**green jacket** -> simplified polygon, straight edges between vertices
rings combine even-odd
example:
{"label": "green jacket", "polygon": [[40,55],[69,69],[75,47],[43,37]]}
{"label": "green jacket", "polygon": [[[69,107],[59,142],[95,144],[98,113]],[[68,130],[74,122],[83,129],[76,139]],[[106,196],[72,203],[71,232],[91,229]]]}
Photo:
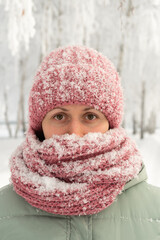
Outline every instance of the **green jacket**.
{"label": "green jacket", "polygon": [[48,213],[33,207],[21,197],[15,193],[11,184],[4,187],[0,190],[0,240],[78,240],[154,240],[160,240],[160,188],[151,185],[146,182],[147,177],[145,167],[144,165],[142,170],[136,178],[127,183],[122,193],[118,195],[116,201],[107,208],[97,214],[84,216],[64,216]]}

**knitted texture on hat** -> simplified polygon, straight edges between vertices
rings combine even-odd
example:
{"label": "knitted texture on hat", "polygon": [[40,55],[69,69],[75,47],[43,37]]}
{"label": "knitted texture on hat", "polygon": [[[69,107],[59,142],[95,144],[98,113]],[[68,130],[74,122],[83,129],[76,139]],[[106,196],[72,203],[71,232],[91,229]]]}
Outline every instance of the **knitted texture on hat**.
{"label": "knitted texture on hat", "polygon": [[82,137],[72,134],[65,134],[61,136],[55,135],[41,142],[35,134],[34,130],[30,128],[27,133],[25,141],[19,146],[10,159],[11,177],[15,191],[29,202],[33,206],[52,213],[63,215],[85,215],[98,213],[112,204],[116,198],[121,192],[128,181],[136,177],[142,168],[142,159],[140,154],[136,147],[135,143],[127,136],[125,130],[121,128],[117,128],[111,129],[105,133],[89,133]]}
{"label": "knitted texture on hat", "polygon": [[103,112],[109,122],[111,128],[119,127],[121,123],[123,115],[123,93],[118,74],[110,60],[95,50],[84,46],[70,46],[58,48],[51,52],[42,62],[36,74],[34,83],[31,90],[29,100],[29,125],[35,130],[41,130],[42,121],[46,114],[55,107],[68,104],[83,104],[91,106],[100,111]]}

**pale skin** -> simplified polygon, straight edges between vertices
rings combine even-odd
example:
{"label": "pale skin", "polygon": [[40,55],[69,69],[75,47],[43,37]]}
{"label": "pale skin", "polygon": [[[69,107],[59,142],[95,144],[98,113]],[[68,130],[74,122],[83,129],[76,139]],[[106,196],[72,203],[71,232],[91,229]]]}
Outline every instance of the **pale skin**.
{"label": "pale skin", "polygon": [[53,109],[47,113],[42,122],[42,128],[45,139],[47,139],[53,136],[53,134],[58,135],[69,134],[73,134],[73,133],[81,137],[90,132],[98,132],[105,133],[109,128],[109,123],[105,115],[101,112],[90,106],[86,105],[74,104],[70,104],[72,105],[67,105],[59,106]]}

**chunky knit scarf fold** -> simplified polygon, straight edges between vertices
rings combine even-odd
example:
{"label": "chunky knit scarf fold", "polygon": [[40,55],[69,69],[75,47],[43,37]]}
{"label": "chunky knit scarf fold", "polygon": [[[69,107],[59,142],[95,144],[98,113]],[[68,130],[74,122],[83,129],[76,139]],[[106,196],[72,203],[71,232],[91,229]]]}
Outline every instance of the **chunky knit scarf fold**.
{"label": "chunky knit scarf fold", "polygon": [[142,158],[135,144],[127,135],[123,128],[119,128],[111,129],[105,133],[89,133],[82,137],[73,134],[71,135],[67,134],[59,136],[55,135],[41,143],[31,128],[29,128],[25,140],[12,155],[10,159],[11,178],[15,191],[21,196],[30,204],[35,207],[51,213],[63,215],[86,215],[98,213],[113,203],[117,195],[121,193],[126,183],[137,176],[142,167]]}

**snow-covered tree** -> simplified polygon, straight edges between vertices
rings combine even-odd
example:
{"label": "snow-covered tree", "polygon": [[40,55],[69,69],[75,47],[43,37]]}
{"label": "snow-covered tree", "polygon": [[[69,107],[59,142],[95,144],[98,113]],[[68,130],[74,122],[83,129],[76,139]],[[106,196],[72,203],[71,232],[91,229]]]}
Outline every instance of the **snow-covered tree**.
{"label": "snow-covered tree", "polygon": [[[47,0],[42,2],[41,1],[42,7],[41,22],[40,26],[41,32],[42,57],[54,48],[61,46],[72,44],[77,44],[90,45],[90,41],[91,35],[95,30],[96,26],[95,11],[95,0],[75,0],[77,1],[71,0],[64,1],[62,0]],[[105,0],[103,4],[106,4],[106,0]]]}
{"label": "snow-covered tree", "polygon": [[35,31],[35,22],[33,14],[33,10],[34,6],[32,0],[6,0],[5,3],[5,9],[8,13],[8,44],[11,51],[13,55],[17,54],[19,50],[21,44],[24,46],[27,51],[29,48],[29,44],[30,38],[34,37]]}
{"label": "snow-covered tree", "polygon": [[123,83],[125,87],[126,98],[127,98],[126,114],[130,115],[130,120],[134,111],[135,115],[136,114],[138,122],[141,122],[140,115],[141,117],[141,85],[144,80],[145,84],[146,91],[145,106],[145,111],[144,122],[146,122],[150,115],[151,110],[154,109],[156,113],[158,110],[160,99],[159,93],[160,89],[159,81],[160,75],[158,64],[160,56],[160,31],[159,27],[160,21],[159,15],[160,5],[160,1],[140,1],[136,0],[132,1],[134,10],[131,18],[129,23],[130,27],[127,32],[127,37],[126,37],[124,53],[125,53],[124,60],[122,75]]}
{"label": "snow-covered tree", "polygon": [[[4,92],[6,91],[8,106],[8,120],[17,118],[18,104],[21,96],[20,91],[21,78],[25,75],[24,99],[25,111],[27,108],[27,99],[30,88],[33,82],[33,77],[38,66],[43,57],[56,47],[75,44],[91,46],[106,55],[114,64],[120,73],[125,96],[125,127],[137,127],[136,131],[140,129],[141,116],[142,82],[145,81],[145,110],[144,123],[148,124],[152,109],[155,111],[158,127],[160,120],[160,73],[159,69],[160,53],[160,32],[159,28],[160,22],[160,17],[159,13],[160,7],[160,0],[120,0],[116,1],[106,0],[66,0],[68,1],[60,0],[15,0],[11,1],[1,1],[0,10],[0,17],[3,24],[0,25],[1,35],[0,47],[1,57],[4,60],[0,62],[1,83],[0,93],[2,93],[0,97],[4,102]],[[12,58],[5,42],[8,34],[10,37],[10,48],[15,55]],[[0,115],[4,120],[4,110],[6,105],[0,102]],[[20,61],[26,59],[27,54],[27,60],[25,60],[25,72],[20,68]],[[5,16],[1,9],[5,7]],[[28,52],[23,50],[28,47]],[[14,112],[10,110],[14,108]]]}

